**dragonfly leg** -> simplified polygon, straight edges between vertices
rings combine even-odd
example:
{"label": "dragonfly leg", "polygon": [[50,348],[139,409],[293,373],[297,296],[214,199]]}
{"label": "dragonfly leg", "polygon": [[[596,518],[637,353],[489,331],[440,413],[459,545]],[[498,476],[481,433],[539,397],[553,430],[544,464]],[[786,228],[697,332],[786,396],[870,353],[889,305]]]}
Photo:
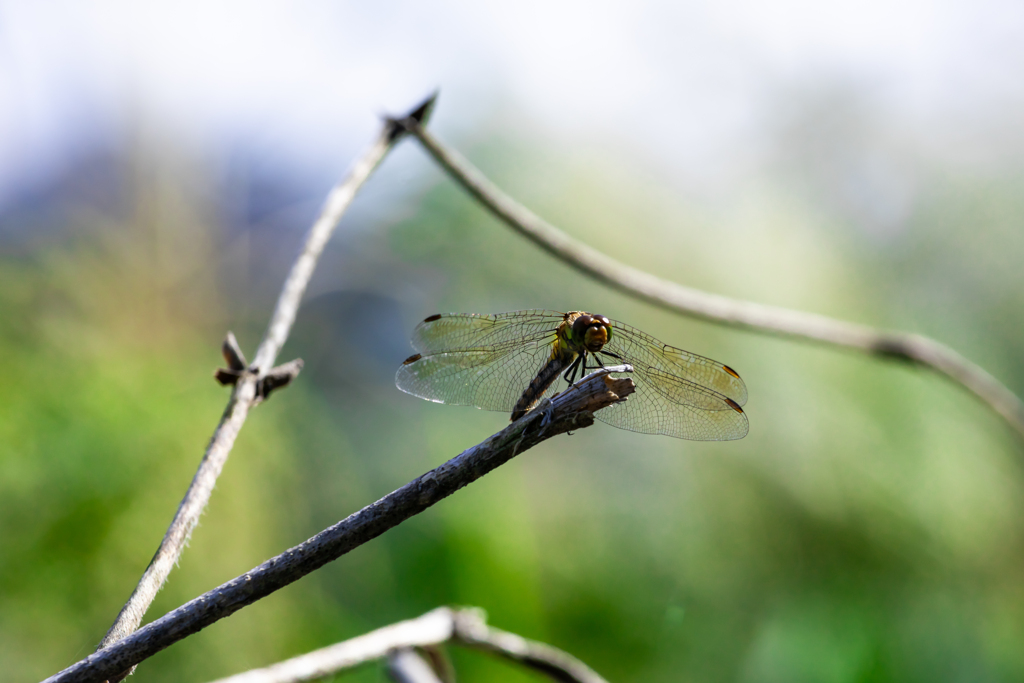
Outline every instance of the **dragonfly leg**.
{"label": "dragonfly leg", "polygon": [[583,356],[581,355],[576,358],[569,367],[564,374],[563,377],[570,386],[574,381]]}
{"label": "dragonfly leg", "polygon": [[614,353],[606,351],[600,351],[599,353],[603,354],[621,361],[623,360],[622,357]]}
{"label": "dragonfly leg", "polygon": [[[587,371],[592,369],[596,369],[597,366],[590,367],[587,363],[587,353],[585,352],[581,355],[582,361],[580,376],[581,378],[586,375]],[[591,355],[597,360],[596,355],[592,354]],[[600,363],[600,360],[597,361]]]}

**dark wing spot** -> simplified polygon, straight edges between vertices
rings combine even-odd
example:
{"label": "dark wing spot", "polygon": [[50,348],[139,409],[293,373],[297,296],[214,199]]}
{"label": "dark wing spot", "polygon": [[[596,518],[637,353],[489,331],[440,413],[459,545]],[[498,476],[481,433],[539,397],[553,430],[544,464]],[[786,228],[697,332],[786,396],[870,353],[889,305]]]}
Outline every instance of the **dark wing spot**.
{"label": "dark wing spot", "polygon": [[422,358],[422,354],[415,354],[403,361],[403,365],[407,365],[417,361]]}
{"label": "dark wing spot", "polygon": [[723,366],[723,370],[732,376],[738,379],[740,378],[737,372],[728,366],[724,365]]}
{"label": "dark wing spot", "polygon": [[736,402],[729,398],[724,399],[728,406],[737,412],[742,414],[744,412],[741,408]]}
{"label": "dark wing spot", "polygon": [[424,319],[423,323],[431,322],[435,321],[441,318],[443,316],[440,314],[435,314]]}

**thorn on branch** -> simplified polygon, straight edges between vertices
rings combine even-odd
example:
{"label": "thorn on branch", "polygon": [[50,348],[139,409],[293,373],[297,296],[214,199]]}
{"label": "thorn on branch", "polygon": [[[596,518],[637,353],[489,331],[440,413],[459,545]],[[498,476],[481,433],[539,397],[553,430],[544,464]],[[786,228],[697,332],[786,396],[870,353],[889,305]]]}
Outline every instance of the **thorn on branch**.
{"label": "thorn on branch", "polygon": [[214,375],[217,382],[224,386],[237,384],[238,380],[244,372],[244,371],[239,372],[222,368],[218,368]]}
{"label": "thorn on branch", "polygon": [[222,353],[231,371],[241,371],[245,369],[247,365],[244,355],[233,333],[229,331],[222,345]]}
{"label": "thorn on branch", "polygon": [[[222,346],[222,353],[229,367],[216,369],[215,378],[221,385],[236,385],[243,376],[250,375],[254,376],[258,374],[258,369],[254,367],[249,367],[233,333],[229,332]],[[267,399],[272,392],[289,384],[298,376],[305,363],[301,359],[296,359],[275,367],[258,380],[253,406]]]}
{"label": "thorn on branch", "polygon": [[287,385],[298,376],[304,364],[303,359],[295,359],[273,368],[267,375],[260,379],[257,385],[255,404],[267,399],[272,391]]}
{"label": "thorn on branch", "polygon": [[424,124],[428,121],[434,107],[437,98],[439,94],[439,90],[435,90],[430,96],[414,109],[404,116],[400,117],[385,117],[385,121],[389,124],[390,128],[388,141],[393,142],[408,132],[404,122],[409,120],[414,121],[419,124]]}
{"label": "thorn on branch", "polygon": [[222,386],[233,385],[237,384],[238,380],[246,371],[247,363],[244,355],[233,333],[229,331],[222,345],[222,354],[229,368],[218,368],[215,373],[215,378]]}

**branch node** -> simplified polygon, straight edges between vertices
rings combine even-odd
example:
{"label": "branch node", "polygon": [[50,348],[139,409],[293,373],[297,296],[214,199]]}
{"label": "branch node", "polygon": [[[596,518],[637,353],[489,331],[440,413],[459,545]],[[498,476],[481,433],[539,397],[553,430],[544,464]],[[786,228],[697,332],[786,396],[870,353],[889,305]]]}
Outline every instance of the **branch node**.
{"label": "branch node", "polygon": [[254,400],[254,404],[261,402],[267,399],[272,391],[288,385],[299,375],[304,364],[303,359],[295,359],[273,368],[267,375],[260,379],[257,385],[256,397]]}
{"label": "branch node", "polygon": [[916,364],[920,362],[913,354],[905,338],[901,336],[889,334],[887,335],[883,334],[876,339],[870,346],[870,351],[879,356],[892,360],[912,364]]}
{"label": "branch node", "polygon": [[215,379],[223,386],[236,385],[241,377],[246,371],[246,360],[234,335],[229,331],[222,345],[221,352],[229,368],[218,368],[215,372]]}
{"label": "branch node", "polygon": [[385,116],[384,119],[389,126],[388,141],[392,143],[409,132],[409,123],[414,122],[417,124],[425,124],[432,113],[436,100],[439,95],[439,90],[435,90],[432,94],[414,109],[404,116],[400,117],[395,117]]}

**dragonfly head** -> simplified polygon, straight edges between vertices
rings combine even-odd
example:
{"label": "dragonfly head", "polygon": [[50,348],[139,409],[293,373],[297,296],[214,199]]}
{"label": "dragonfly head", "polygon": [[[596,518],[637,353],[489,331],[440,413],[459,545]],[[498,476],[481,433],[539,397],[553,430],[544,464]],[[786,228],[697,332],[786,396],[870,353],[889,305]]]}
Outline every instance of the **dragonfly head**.
{"label": "dragonfly head", "polygon": [[595,353],[601,350],[611,337],[612,327],[610,320],[606,316],[585,314],[578,317],[572,323],[572,339],[581,344],[590,352]]}

